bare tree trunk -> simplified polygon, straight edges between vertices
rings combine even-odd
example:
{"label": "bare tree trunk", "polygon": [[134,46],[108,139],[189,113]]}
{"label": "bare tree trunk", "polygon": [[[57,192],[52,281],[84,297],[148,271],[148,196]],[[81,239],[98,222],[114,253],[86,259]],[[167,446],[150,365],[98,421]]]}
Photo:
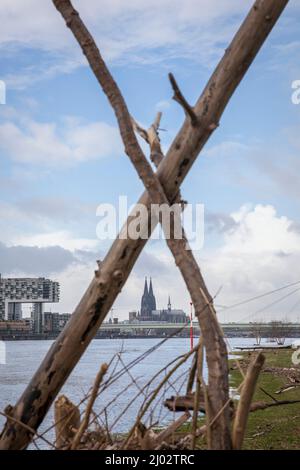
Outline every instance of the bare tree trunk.
{"label": "bare tree trunk", "polygon": [[[136,240],[117,238],[108,253],[95,276],[68,323],[51,348],[28,386],[13,409],[12,416],[34,429],[37,429],[60,389],[94,336],[127,279],[134,264],[146,243],[145,239]],[[221,116],[231,96],[245,74],[260,48],[288,2],[288,0],[257,0],[216,69],[199,99],[193,109],[197,118],[196,126],[188,115],[181,129],[174,140],[165,158],[159,166],[157,174],[169,202],[175,201],[180,186],[200,151],[218,124]],[[32,436],[25,428],[11,420],[6,423],[0,438],[0,449],[21,449],[27,446]],[[67,0],[54,0],[55,5],[65,12],[68,26],[78,17]],[[138,201],[149,209],[151,200],[147,190]],[[132,214],[121,231],[127,234],[127,227],[132,218]],[[91,50],[92,55],[96,52]]]}

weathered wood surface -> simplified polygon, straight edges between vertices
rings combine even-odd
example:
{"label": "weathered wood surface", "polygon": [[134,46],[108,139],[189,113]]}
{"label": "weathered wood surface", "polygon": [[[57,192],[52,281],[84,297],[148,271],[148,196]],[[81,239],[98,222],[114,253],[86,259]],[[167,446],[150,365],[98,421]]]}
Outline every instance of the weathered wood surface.
{"label": "weathered wood surface", "polygon": [[[181,412],[181,411],[194,410],[195,404],[195,393],[191,393],[185,396],[172,396],[164,401],[164,406],[168,408],[170,411]],[[205,413],[205,404],[204,395],[202,391],[199,398],[199,402],[198,411]]]}
{"label": "weathered wood surface", "polygon": [[60,449],[68,447],[70,445],[80,426],[80,413],[79,408],[70,401],[65,395],[61,395],[55,402],[54,411],[55,426],[56,442],[56,447]]}
{"label": "weathered wood surface", "polygon": [[257,381],[265,360],[265,358],[260,351],[258,354],[250,364],[247,370],[245,378],[243,382],[235,417],[233,424],[232,437],[232,444],[234,450],[240,450],[242,446],[246,429],[247,422],[251,404],[255,389]]}

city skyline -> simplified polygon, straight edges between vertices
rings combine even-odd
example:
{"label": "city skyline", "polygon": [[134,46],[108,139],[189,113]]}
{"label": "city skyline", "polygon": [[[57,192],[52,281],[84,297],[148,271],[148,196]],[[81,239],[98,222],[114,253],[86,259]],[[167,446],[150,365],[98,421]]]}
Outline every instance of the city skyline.
{"label": "city skyline", "polygon": [[[46,276],[57,280],[62,285],[61,312],[72,312],[93,277],[97,259],[104,257],[110,243],[96,238],[97,208],[100,203],[118,204],[119,195],[126,195],[133,204],[142,188],[123,152],[114,116],[74,42],[50,3],[42,7],[39,1],[31,0],[31,10],[12,1],[9,14],[4,4],[0,9],[5,27],[0,36],[1,57],[0,61],[1,79],[6,85],[6,104],[0,104],[0,151],[2,158],[0,218],[0,270],[8,276]],[[300,78],[298,27],[300,6],[291,1],[228,107],[217,129],[182,187],[183,196],[192,204],[205,203],[205,247],[195,253],[210,291],[219,305],[230,305],[299,280],[300,249],[298,128],[300,123],[300,105],[293,101],[293,83]],[[126,4],[104,1],[107,25],[103,30],[97,26],[101,20],[101,11],[94,0],[86,7],[85,2],[77,0],[76,4],[101,47],[135,117],[145,127],[149,126],[158,110],[163,112],[161,137],[163,149],[167,149],[182,121],[183,112],[173,100],[167,73],[172,71],[191,104],[204,84],[251,4],[251,0],[240,2],[205,0],[200,8],[195,0],[158,2],[160,16],[143,0],[128,6],[126,27],[119,28]],[[183,281],[164,242],[155,240],[148,243],[114,307],[122,319],[135,306],[146,271],[159,280],[156,294],[159,305],[165,305],[165,293],[170,289],[174,304],[186,311],[190,300]],[[285,316],[300,297],[297,292],[264,315]],[[265,306],[258,302],[254,309],[249,305],[220,316],[221,320],[238,320]],[[146,32],[140,26],[146,20],[149,27]],[[298,319],[296,310],[291,313],[291,319]],[[35,12],[34,22],[30,12],[33,8]],[[175,24],[183,25],[179,31]]]}

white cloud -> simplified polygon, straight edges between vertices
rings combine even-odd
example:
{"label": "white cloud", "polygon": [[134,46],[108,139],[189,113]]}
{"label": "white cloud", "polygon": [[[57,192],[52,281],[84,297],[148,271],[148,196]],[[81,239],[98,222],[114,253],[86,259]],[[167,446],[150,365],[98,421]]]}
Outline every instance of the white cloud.
{"label": "white cloud", "polygon": [[94,271],[96,268],[96,263],[91,263],[87,265],[75,264],[70,266],[64,271],[56,275],[56,280],[61,284],[60,296],[60,300],[59,304],[53,304],[52,311],[57,311],[61,312],[72,313],[77,305],[92,279]]}
{"label": "white cloud", "polygon": [[[74,5],[78,10],[97,41],[106,59],[111,62],[142,63],[154,63],[166,61],[175,58],[188,58],[209,66],[222,54],[225,46],[253,1],[233,2],[229,0],[163,0],[154,0],[150,3],[145,0],[132,0],[128,3],[121,0],[76,0]],[[9,87],[23,88],[43,78],[47,78],[59,73],[66,73],[83,64],[81,52],[51,1],[29,0],[22,2],[15,0],[3,0],[0,5],[0,15],[2,19],[0,35],[0,47],[7,56],[15,54],[23,47],[25,55],[27,48],[43,52],[39,65],[25,65],[22,73],[14,73],[5,77]]]}
{"label": "white cloud", "polygon": [[96,251],[99,246],[99,240],[95,239],[85,238],[80,238],[76,237],[71,233],[66,230],[53,232],[43,233],[39,233],[32,235],[20,235],[13,238],[11,242],[13,245],[34,246],[40,247],[59,246],[66,249],[71,251],[80,250],[91,250]]}
{"label": "white cloud", "polygon": [[45,276],[51,274],[62,271],[71,264],[76,262],[76,257],[70,251],[58,246],[46,247],[38,248],[40,247],[19,246],[7,246],[1,242],[0,244],[1,274],[7,276],[39,275]]}
{"label": "white cloud", "polygon": [[[242,206],[237,212],[230,214],[237,223],[233,230],[224,233],[223,243],[221,247],[206,254],[206,258],[203,264],[205,276],[212,291],[217,291],[218,287],[223,286],[222,291],[216,303],[228,305],[241,301],[249,297],[258,295],[299,280],[298,267],[300,260],[300,234],[293,227],[293,221],[284,216],[279,216],[274,207],[258,205],[254,207]],[[277,298],[273,296],[253,304],[249,304],[229,312],[227,319],[243,319],[250,320],[257,319],[254,314],[257,309]],[[295,295],[291,300],[265,311],[265,317],[261,315],[259,319],[275,317],[286,314],[288,302],[295,302]],[[284,295],[287,291],[279,294]]]}
{"label": "white cloud", "polygon": [[[299,280],[298,269],[300,261],[300,232],[294,228],[295,224],[289,218],[277,214],[274,207],[259,205],[255,206],[247,205],[229,215],[236,222],[231,230],[223,233],[222,242],[218,248],[210,249],[196,254],[206,282],[212,295],[216,294],[222,285],[222,289],[216,300],[217,305],[231,305],[235,303],[270,291]],[[138,261],[124,288],[114,305],[114,314],[123,319],[127,317],[129,310],[140,308],[140,300],[143,288],[143,280],[145,275],[152,277],[158,308],[164,308],[169,294],[174,308],[182,308],[188,313],[190,299],[183,280],[165,244],[158,245],[150,245]],[[296,309],[290,317],[288,314],[290,307],[300,300],[300,294],[296,293],[286,300],[271,307],[262,313],[255,313],[260,309],[268,304],[294,290],[297,286],[235,309],[226,311],[218,308],[221,321],[235,321],[242,320],[247,321],[279,319],[283,319],[287,316],[289,320],[296,319],[300,313]],[[83,274],[89,279],[88,270],[77,268]],[[83,281],[81,289],[83,295]]]}
{"label": "white cloud", "polygon": [[49,167],[71,166],[87,160],[114,156],[122,151],[121,141],[117,128],[109,125],[104,122],[98,122],[84,123],[75,118],[70,118],[64,121],[61,125],[51,122],[39,122],[26,117],[14,120],[7,120],[0,124],[0,149],[3,155],[8,157],[17,162],[38,164]]}
{"label": "white cloud", "polygon": [[[76,51],[72,52],[72,59],[61,55],[57,56],[55,54],[51,53],[48,60],[43,60],[39,59],[35,64],[17,70],[13,73],[4,74],[5,82],[9,89],[23,90],[34,85],[43,80],[50,80],[58,75],[69,74],[76,70],[79,67],[86,64],[85,58],[80,56]],[[23,51],[23,55],[27,52]]]}
{"label": "white cloud", "polygon": [[[196,254],[201,269],[212,296],[223,286],[216,300],[217,305],[230,305],[299,280],[300,248],[300,233],[297,222],[277,213],[272,205],[245,205],[228,215],[233,222],[230,229],[221,232],[220,242],[217,248],[209,248]],[[62,271],[54,274],[61,283],[62,302],[52,308],[62,311],[73,311],[92,278],[95,267],[95,260],[104,256],[100,252],[103,248],[99,240],[80,237],[66,230],[53,231],[10,236],[10,246],[37,247],[48,249],[52,247],[60,247],[73,254],[75,261]],[[163,309],[170,294],[174,308],[189,309],[189,296],[183,280],[165,243],[152,243],[147,247],[147,251],[143,252],[121,294],[115,302],[115,314],[122,318],[127,318],[128,310],[139,309],[144,275],[152,276],[158,307]],[[268,309],[262,313],[255,313],[261,308],[293,290],[293,288],[232,310],[218,310],[221,321],[248,321],[278,319],[287,317],[296,321],[300,313],[296,310],[289,316],[290,307],[300,300],[299,293],[294,294],[283,302]]]}
{"label": "white cloud", "polygon": [[270,205],[266,206],[258,205],[252,209],[247,206],[243,206],[236,212],[231,215],[236,222],[238,228],[229,234],[225,234],[225,245],[224,252],[232,253],[265,254],[283,252],[287,254],[292,254],[300,251],[299,236],[290,230],[292,223],[286,216],[278,216],[274,207]]}
{"label": "white cloud", "polygon": [[206,157],[206,162],[211,172],[215,173],[215,177],[222,183],[226,181],[247,189],[264,199],[266,195],[272,194],[272,201],[276,200],[279,193],[285,197],[291,199],[293,205],[299,198],[300,170],[300,162],[298,156],[300,148],[299,141],[299,123],[296,125],[291,125],[278,131],[276,135],[266,136],[263,141],[261,138],[248,140],[245,136],[233,136],[233,138],[210,145],[202,151],[202,156]]}
{"label": "white cloud", "polygon": [[249,151],[250,147],[247,145],[238,141],[230,140],[226,140],[212,146],[208,148],[203,150],[203,156],[210,158],[216,158],[220,159],[227,158],[233,155],[243,154]]}
{"label": "white cloud", "polygon": [[[39,198],[19,198],[17,202],[0,202],[0,231],[1,235],[0,240],[9,245],[12,243],[32,245],[45,247],[58,244],[68,249],[72,242],[75,237],[74,248],[83,249],[80,239],[84,241],[88,236],[94,237],[95,233],[95,222],[96,224],[95,212],[96,204],[86,203],[79,200],[49,197],[50,198],[41,197]],[[87,245],[89,248],[94,246],[92,239]]]}

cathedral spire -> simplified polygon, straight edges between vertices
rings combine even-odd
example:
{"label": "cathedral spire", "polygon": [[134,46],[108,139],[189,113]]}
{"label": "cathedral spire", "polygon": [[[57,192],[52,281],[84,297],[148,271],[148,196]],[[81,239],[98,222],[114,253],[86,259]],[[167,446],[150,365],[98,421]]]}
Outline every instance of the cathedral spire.
{"label": "cathedral spire", "polygon": [[171,306],[170,295],[168,297],[168,310],[170,311],[171,310]]}
{"label": "cathedral spire", "polygon": [[146,295],[147,297],[148,293],[147,278],[148,277],[145,277],[144,290],[144,295]]}
{"label": "cathedral spire", "polygon": [[149,294],[152,295],[153,295],[152,279],[150,276]]}
{"label": "cathedral spire", "polygon": [[156,301],[153,290],[152,282],[152,278],[150,276],[149,293],[148,297],[149,301],[149,308],[152,310],[150,311],[156,310]]}
{"label": "cathedral spire", "polygon": [[152,319],[152,311],[156,310],[156,300],[153,291],[152,280],[150,277],[150,282],[148,287],[147,278],[145,278],[144,290],[141,301],[141,316],[144,318]]}

